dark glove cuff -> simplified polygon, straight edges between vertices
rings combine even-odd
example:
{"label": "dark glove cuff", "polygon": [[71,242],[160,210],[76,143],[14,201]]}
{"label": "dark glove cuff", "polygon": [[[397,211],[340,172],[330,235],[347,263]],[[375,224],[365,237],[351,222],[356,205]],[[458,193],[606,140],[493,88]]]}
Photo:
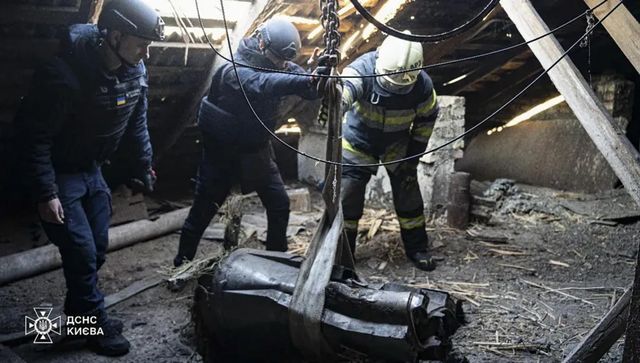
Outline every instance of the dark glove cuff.
{"label": "dark glove cuff", "polygon": [[[412,140],[409,144],[407,150],[407,155],[405,156],[412,156],[417,154],[422,153],[426,150],[427,144]],[[416,160],[413,162],[418,162],[419,158],[416,158],[412,160]]]}
{"label": "dark glove cuff", "polygon": [[51,194],[46,194],[46,195],[39,198],[38,201],[40,203],[45,203],[55,199],[59,197],[58,196],[56,193],[49,193]]}

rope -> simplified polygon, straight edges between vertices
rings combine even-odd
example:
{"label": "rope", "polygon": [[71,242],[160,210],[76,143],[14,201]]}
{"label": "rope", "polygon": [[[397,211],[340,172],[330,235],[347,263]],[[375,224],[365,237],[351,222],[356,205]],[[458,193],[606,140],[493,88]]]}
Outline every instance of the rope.
{"label": "rope", "polygon": [[[513,97],[477,124],[458,136],[432,149],[407,157],[385,162],[362,164],[352,164],[332,161],[313,156],[298,150],[277,136],[264,122],[256,112],[243,87],[237,70],[237,66],[234,59],[233,53],[231,51],[231,62],[241,91],[249,108],[258,121],[266,131],[282,145],[299,154],[310,159],[327,164],[354,167],[373,167],[384,166],[408,161],[439,150],[470,134],[508,106],[529,89],[552,69],[574,48],[600,24],[623,3],[620,0],[619,3],[614,7],[604,16],[594,24],[594,27],[587,31],[562,54],[550,67],[546,69]],[[229,31],[223,3],[224,0],[220,0],[228,47],[231,49],[231,44],[229,36]]]}

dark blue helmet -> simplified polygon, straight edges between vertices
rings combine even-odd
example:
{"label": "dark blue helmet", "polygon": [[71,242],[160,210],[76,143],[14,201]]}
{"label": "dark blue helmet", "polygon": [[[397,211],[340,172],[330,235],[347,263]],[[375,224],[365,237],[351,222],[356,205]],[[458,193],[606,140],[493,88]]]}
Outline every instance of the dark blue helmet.
{"label": "dark blue helmet", "polygon": [[299,32],[291,22],[280,18],[275,18],[267,21],[258,27],[256,31],[256,36],[264,41],[266,49],[282,59],[289,60],[293,60],[297,55],[301,47],[301,42]]}
{"label": "dark blue helmet", "polygon": [[159,41],[164,40],[164,21],[159,15],[156,10],[142,0],[113,0],[106,3],[101,13],[98,23],[100,29],[116,30],[123,33],[154,41]]}

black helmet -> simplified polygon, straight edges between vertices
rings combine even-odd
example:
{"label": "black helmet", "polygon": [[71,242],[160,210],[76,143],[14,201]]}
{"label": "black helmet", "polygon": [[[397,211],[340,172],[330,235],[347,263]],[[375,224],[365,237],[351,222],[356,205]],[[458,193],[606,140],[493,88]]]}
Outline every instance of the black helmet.
{"label": "black helmet", "polygon": [[292,23],[286,20],[278,18],[274,18],[267,21],[257,28],[256,33],[257,37],[263,40],[267,49],[279,57],[286,60],[292,60],[296,57],[301,46],[300,36],[298,31]]}
{"label": "black helmet", "polygon": [[142,0],[113,0],[106,3],[103,9],[98,22],[98,28],[103,29],[116,30],[120,32],[155,41],[159,41],[164,40],[164,21],[154,9]]}

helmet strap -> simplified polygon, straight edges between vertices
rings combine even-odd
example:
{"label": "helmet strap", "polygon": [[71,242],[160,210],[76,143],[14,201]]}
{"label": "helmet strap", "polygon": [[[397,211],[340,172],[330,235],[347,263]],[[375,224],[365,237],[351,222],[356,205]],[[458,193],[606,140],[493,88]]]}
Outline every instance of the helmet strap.
{"label": "helmet strap", "polygon": [[111,50],[118,58],[121,63],[130,67],[134,67],[138,65],[137,64],[133,64],[128,61],[125,58],[124,59],[120,53],[120,46],[121,44],[119,40],[116,45],[117,46],[113,46],[109,40],[110,39],[106,39],[107,46],[111,49]]}

